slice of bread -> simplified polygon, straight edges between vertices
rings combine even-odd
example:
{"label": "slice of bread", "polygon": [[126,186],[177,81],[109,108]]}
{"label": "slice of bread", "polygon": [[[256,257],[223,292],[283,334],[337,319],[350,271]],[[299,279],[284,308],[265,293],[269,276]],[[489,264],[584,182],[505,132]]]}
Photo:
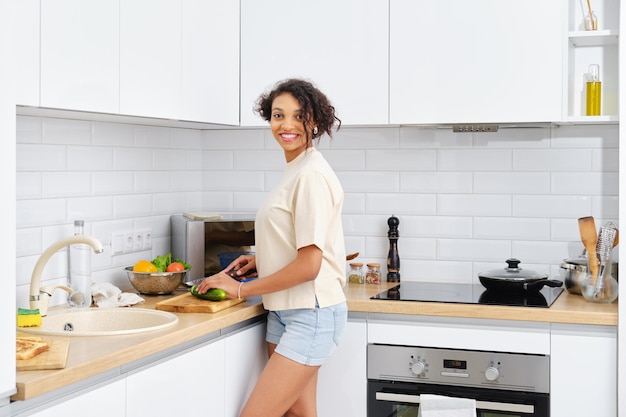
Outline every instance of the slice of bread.
{"label": "slice of bread", "polygon": [[30,359],[49,349],[49,344],[42,340],[28,340],[32,338],[26,337],[17,337],[16,340],[16,360],[23,360]]}

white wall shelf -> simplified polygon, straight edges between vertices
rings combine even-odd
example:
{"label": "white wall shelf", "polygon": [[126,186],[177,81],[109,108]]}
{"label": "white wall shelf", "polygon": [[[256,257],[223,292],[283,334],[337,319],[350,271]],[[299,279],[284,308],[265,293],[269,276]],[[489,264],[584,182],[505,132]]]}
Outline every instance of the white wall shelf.
{"label": "white wall shelf", "polygon": [[618,45],[619,34],[617,30],[598,30],[596,31],[572,31],[568,34],[570,42],[576,47],[597,46]]}

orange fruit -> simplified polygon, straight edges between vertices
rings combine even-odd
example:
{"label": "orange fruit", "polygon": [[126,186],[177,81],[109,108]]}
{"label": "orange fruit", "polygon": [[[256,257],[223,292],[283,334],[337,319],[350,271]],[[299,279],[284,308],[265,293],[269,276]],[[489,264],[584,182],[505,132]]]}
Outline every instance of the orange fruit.
{"label": "orange fruit", "polygon": [[149,261],[145,260],[140,260],[134,265],[133,270],[135,272],[144,272],[151,273],[156,272],[158,271],[156,266]]}

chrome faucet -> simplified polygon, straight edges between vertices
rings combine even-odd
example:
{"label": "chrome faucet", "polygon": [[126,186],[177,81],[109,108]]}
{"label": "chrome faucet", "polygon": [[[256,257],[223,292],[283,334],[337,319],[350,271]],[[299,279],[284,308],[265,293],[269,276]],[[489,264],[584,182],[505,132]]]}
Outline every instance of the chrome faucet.
{"label": "chrome faucet", "polygon": [[43,252],[35,265],[31,278],[30,285],[30,295],[29,299],[30,309],[39,309],[41,316],[47,315],[48,304],[53,292],[57,289],[61,289],[71,293],[72,291],[69,287],[61,285],[56,285],[41,287],[41,275],[45,266],[54,253],[66,246],[74,244],[87,244],[91,246],[96,254],[103,252],[103,246],[101,242],[94,237],[83,235],[74,235],[56,242],[49,247]]}

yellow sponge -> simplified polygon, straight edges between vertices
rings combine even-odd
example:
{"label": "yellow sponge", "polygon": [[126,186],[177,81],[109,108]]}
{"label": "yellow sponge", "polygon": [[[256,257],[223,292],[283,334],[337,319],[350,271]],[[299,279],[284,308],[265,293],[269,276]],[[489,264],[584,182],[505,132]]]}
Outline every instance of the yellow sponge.
{"label": "yellow sponge", "polygon": [[41,326],[42,322],[42,318],[39,309],[30,310],[28,309],[18,308],[17,319],[17,327],[32,327]]}

